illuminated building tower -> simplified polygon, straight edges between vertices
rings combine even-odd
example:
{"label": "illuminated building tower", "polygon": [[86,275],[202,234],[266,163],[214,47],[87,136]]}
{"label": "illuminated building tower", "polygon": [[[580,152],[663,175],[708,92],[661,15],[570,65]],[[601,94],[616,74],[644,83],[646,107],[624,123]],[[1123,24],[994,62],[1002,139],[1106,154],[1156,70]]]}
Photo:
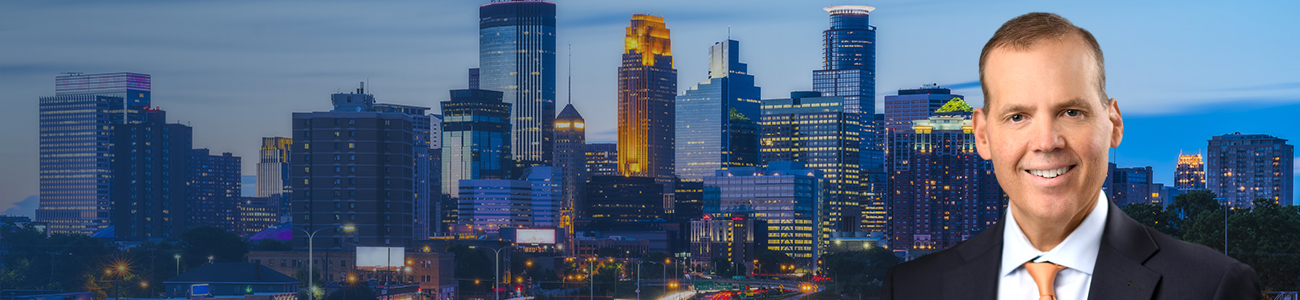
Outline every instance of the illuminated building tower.
{"label": "illuminated building tower", "polygon": [[768,164],[775,161],[796,161],[805,163],[807,168],[821,170],[826,181],[824,188],[830,193],[818,204],[822,243],[828,241],[832,232],[859,232],[861,213],[858,200],[860,188],[859,143],[860,126],[859,119],[860,114],[844,112],[842,107],[843,97],[821,97],[819,92],[791,92],[791,99],[762,99],[761,140],[761,152],[763,163]]}
{"label": "illuminated building tower", "polygon": [[675,169],[677,176],[686,181],[698,181],[707,176],[712,176],[714,171],[731,167],[754,167],[758,162],[756,122],[759,118],[760,102],[760,88],[754,86],[754,76],[747,74],[747,65],[739,62],[738,42],[734,40],[716,43],[710,47],[710,66],[708,79],[695,85],[676,98]]}
{"label": "illuminated building tower", "polygon": [[674,140],[676,79],[676,71],[673,66],[669,33],[661,17],[637,14],[632,17],[631,26],[626,28],[625,49],[619,69],[618,120],[618,171],[622,176],[651,177],[665,187],[663,208],[672,213],[672,187],[674,172]]}
{"label": "illuminated building tower", "polygon": [[703,178],[704,218],[727,219],[744,216],[767,223],[766,237],[755,237],[767,241],[767,250],[785,253],[796,260],[801,267],[812,267],[822,246],[818,241],[819,219],[818,209],[830,190],[826,187],[822,172],[814,168],[807,168],[805,163],[788,161],[769,161],[766,167],[738,167],[716,171],[714,175]]}
{"label": "illuminated building tower", "polygon": [[875,111],[876,55],[876,27],[869,24],[869,15],[876,7],[857,5],[842,5],[823,8],[830,14],[830,28],[823,32],[823,69],[814,71],[813,78],[813,90],[820,92],[826,97],[836,96],[844,98],[843,110],[847,113],[859,113],[861,126],[860,162],[863,170],[878,171],[883,170],[884,156],[882,144],[874,141],[876,136],[871,133],[879,130],[874,118]]}
{"label": "illuminated building tower", "polygon": [[[335,228],[348,224],[355,225],[356,230],[350,234],[339,230],[322,230],[316,237],[315,246],[321,249],[337,249],[355,246],[382,246],[407,247],[414,235],[416,160],[415,120],[407,113],[377,111],[374,96],[359,88],[356,93],[337,93],[330,96],[335,109],[325,112],[293,113],[293,145],[290,174],[293,190],[291,204],[291,219],[294,225],[310,231],[323,228]],[[294,247],[304,248],[308,245],[306,234],[294,233]]]}
{"label": "illuminated building tower", "polygon": [[577,209],[581,207],[587,178],[585,131],[585,123],[583,118],[576,110],[572,104],[567,104],[556,118],[555,129],[555,147],[554,152],[555,164],[563,174],[563,181],[560,211],[560,224],[566,237],[571,238],[573,233],[573,219],[582,214]]}
{"label": "illuminated building tower", "polygon": [[40,204],[36,212],[36,221],[49,224],[50,233],[84,234],[89,235],[110,225],[111,203],[110,197],[112,146],[110,140],[115,125],[141,122],[143,108],[150,106],[151,77],[147,74],[127,73],[87,74],[73,73],[68,75],[55,77],[55,96],[39,97]]}
{"label": "illuminated building tower", "polygon": [[593,176],[614,176],[619,175],[618,170],[618,148],[616,143],[592,143],[585,145],[586,164],[588,177]]}
{"label": "illuminated building tower", "polygon": [[1214,137],[1208,141],[1206,171],[1207,188],[1218,196],[1221,203],[1238,207],[1252,207],[1254,199],[1263,198],[1282,205],[1287,205],[1293,203],[1294,163],[1294,146],[1287,144],[1287,140],[1263,134],[1242,134],[1238,132]]}
{"label": "illuminated building tower", "polygon": [[202,178],[197,186],[191,184],[192,128],[181,124],[165,124],[165,111],[142,107],[140,122],[114,125],[110,141],[114,144],[111,163],[108,167],[112,170],[111,182],[112,216],[113,233],[116,238],[138,240],[155,238],[178,239],[183,231],[193,225],[194,218],[211,219],[217,212],[193,205],[191,189],[206,189],[212,187]]}
{"label": "illuminated building tower", "polygon": [[459,191],[458,185],[460,180],[469,179],[508,179],[513,165],[510,161],[510,130],[509,117],[511,104],[501,101],[503,93],[495,91],[467,89],[451,91],[451,101],[442,101],[441,106],[443,114],[442,192],[449,195],[457,195]]}
{"label": "illuminated building tower", "polygon": [[1185,191],[1194,190],[1202,190],[1206,189],[1205,178],[1204,163],[1200,154],[1188,155],[1184,155],[1180,153],[1176,167],[1175,176],[1175,184],[1177,189]]}
{"label": "illuminated building tower", "polygon": [[553,119],[555,115],[556,76],[555,3],[540,1],[516,1],[491,2],[480,7],[479,42],[480,65],[478,81],[481,89],[503,92],[503,100],[512,106],[510,122],[514,131],[510,136],[513,162],[520,167],[550,165],[552,158]]}
{"label": "illuminated building tower", "polygon": [[257,168],[256,191],[256,197],[265,198],[272,203],[277,203],[278,210],[276,216],[289,216],[289,194],[291,190],[291,185],[289,179],[289,161],[293,142],[292,138],[276,137],[263,137]]}
{"label": "illuminated building tower", "polygon": [[241,198],[241,158],[228,152],[217,155],[211,155],[209,149],[192,149],[189,178],[190,192],[190,226],[211,226],[221,228],[230,232],[238,232],[237,221],[239,217],[239,206]]}
{"label": "illuminated building tower", "polygon": [[891,180],[891,191],[886,198],[890,208],[888,228],[889,245],[892,250],[905,253],[911,258],[951,247],[977,234],[997,222],[1005,202],[1001,188],[996,179],[991,162],[981,158],[976,151],[969,106],[964,109],[930,117],[924,120],[913,120],[912,130],[895,132],[891,144],[888,170]]}

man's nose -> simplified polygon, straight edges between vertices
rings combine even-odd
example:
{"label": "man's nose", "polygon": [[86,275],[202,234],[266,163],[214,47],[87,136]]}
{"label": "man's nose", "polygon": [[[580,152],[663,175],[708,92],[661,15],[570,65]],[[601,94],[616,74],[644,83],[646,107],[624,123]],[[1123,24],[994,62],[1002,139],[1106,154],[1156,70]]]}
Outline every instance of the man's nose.
{"label": "man's nose", "polygon": [[1033,129],[1028,138],[1030,139],[1029,144],[1031,150],[1038,152],[1051,152],[1065,147],[1065,140],[1061,133],[1063,128],[1059,128],[1062,124],[1053,118],[1040,118],[1039,121],[1032,125]]}

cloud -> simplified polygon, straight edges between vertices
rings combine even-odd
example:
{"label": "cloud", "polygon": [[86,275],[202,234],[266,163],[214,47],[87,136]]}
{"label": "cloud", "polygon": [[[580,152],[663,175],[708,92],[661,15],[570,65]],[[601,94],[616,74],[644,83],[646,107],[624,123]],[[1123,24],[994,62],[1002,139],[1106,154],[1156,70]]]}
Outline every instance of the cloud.
{"label": "cloud", "polygon": [[8,209],[4,213],[5,215],[14,216],[24,216],[35,217],[35,212],[39,205],[39,195],[32,195],[27,197],[23,200],[13,204],[14,206]]}
{"label": "cloud", "polygon": [[1241,87],[1215,89],[1212,91],[1223,91],[1227,92],[1246,91],[1276,91],[1300,89],[1300,82],[1287,82],[1283,83],[1278,83],[1257,85]]}
{"label": "cloud", "polygon": [[975,81],[971,81],[941,85],[941,86],[956,90],[973,88],[977,88],[981,87],[980,81],[976,80]]}

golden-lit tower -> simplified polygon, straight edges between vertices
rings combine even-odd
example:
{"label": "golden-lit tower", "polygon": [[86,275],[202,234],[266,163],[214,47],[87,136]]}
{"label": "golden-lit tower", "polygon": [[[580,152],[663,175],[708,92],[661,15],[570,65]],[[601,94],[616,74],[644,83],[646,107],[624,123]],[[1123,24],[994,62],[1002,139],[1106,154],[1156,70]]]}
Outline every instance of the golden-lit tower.
{"label": "golden-lit tower", "polygon": [[622,64],[619,69],[619,133],[618,138],[619,162],[618,171],[624,176],[665,178],[670,182],[673,175],[676,78],[676,71],[673,67],[669,31],[661,17],[637,14],[633,16],[630,26],[626,28],[625,47]]}
{"label": "golden-lit tower", "polygon": [[1202,190],[1206,188],[1205,181],[1204,163],[1200,154],[1186,155],[1180,153],[1176,167],[1175,178],[1175,187],[1181,190]]}

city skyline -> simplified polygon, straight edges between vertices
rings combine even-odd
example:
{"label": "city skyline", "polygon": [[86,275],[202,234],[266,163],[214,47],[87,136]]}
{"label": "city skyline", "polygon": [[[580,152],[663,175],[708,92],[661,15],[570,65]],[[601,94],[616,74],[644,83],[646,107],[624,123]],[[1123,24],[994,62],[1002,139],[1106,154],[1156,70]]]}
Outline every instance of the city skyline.
{"label": "city skyline", "polygon": [[[294,5],[278,4],[229,4],[214,8],[205,3],[160,5],[134,2],[67,7],[43,3],[4,3],[0,11],[21,12],[0,22],[0,37],[13,42],[0,46],[8,55],[0,58],[0,80],[12,84],[2,118],[7,128],[0,166],[0,212],[23,200],[34,209],[37,190],[37,98],[52,95],[51,78],[62,72],[138,72],[153,75],[154,104],[168,110],[171,119],[194,127],[194,146],[244,157],[244,176],[253,175],[261,137],[289,136],[291,113],[318,110],[325,94],[350,89],[358,80],[367,80],[380,102],[435,107],[451,89],[464,87],[465,68],[478,67],[474,13],[484,0],[446,3],[327,4],[317,12],[289,14]],[[1214,26],[1194,26],[1184,15],[1202,15],[1203,5],[1124,5],[911,3],[870,1],[854,3],[874,6],[872,25],[878,27],[876,111],[893,91],[934,82],[965,95],[974,107],[983,104],[973,64],[979,48],[997,25],[1009,17],[1036,10],[1053,11],[1096,33],[1108,58],[1109,95],[1118,98],[1130,131],[1111,161],[1122,167],[1153,166],[1156,182],[1172,185],[1176,154],[1203,151],[1209,137],[1236,132],[1277,136],[1295,143],[1300,136],[1285,129],[1288,112],[1300,111],[1300,82],[1289,76],[1300,64],[1284,55],[1300,49],[1300,42],[1270,38],[1286,34],[1283,3],[1216,6]],[[674,31],[674,65],[681,74],[705,74],[708,67],[706,46],[730,37],[746,44],[745,60],[763,91],[762,99],[782,98],[791,91],[811,90],[811,71],[820,68],[820,33],[828,25],[823,7],[841,3],[823,2],[736,7],[733,2],[648,4],[557,2],[557,44],[575,44],[574,104],[589,116],[589,142],[612,142],[616,137],[614,68],[623,28],[633,12],[663,16]],[[330,17],[359,15],[370,22],[355,20],[331,25]],[[951,47],[917,47],[934,38],[944,38]],[[569,50],[560,50],[557,63],[567,63]],[[188,14],[216,9],[212,18]],[[55,13],[66,16],[56,21],[39,20]],[[678,94],[694,80],[678,81]],[[1216,36],[1212,43],[1198,43],[1202,36]],[[557,91],[557,99],[565,99],[567,92]],[[1214,117],[1214,126],[1199,126]],[[85,28],[92,22],[103,28]],[[365,43],[383,47],[356,47]]]}

